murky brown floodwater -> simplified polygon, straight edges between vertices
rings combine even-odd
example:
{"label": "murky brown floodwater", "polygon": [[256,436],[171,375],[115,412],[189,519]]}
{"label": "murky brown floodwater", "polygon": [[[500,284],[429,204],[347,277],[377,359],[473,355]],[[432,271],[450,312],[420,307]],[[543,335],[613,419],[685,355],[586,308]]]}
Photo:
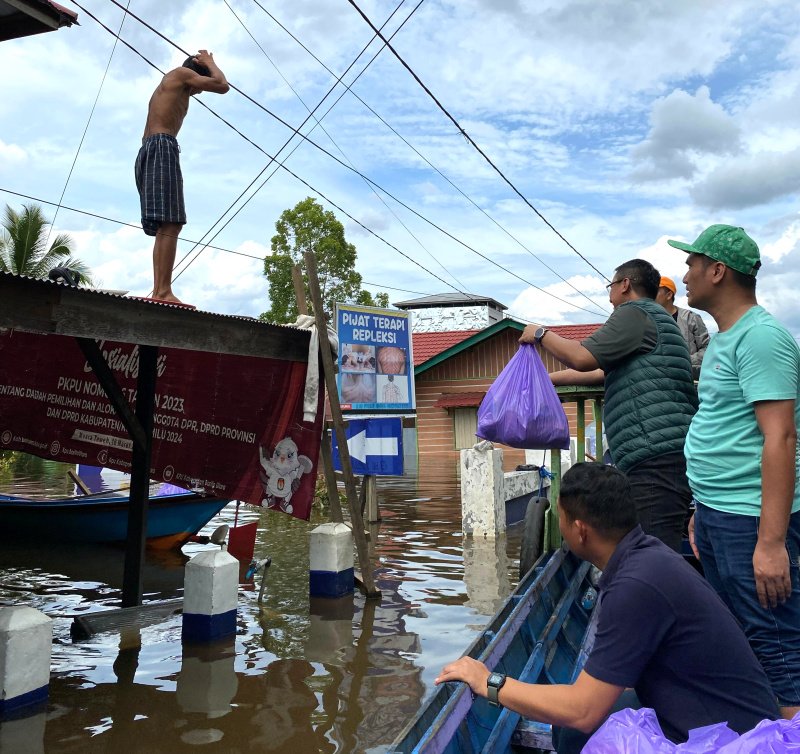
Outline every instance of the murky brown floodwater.
{"label": "murky brown floodwater", "polygon": [[[182,649],[179,617],[128,634],[106,633],[75,644],[69,636],[72,615],[119,606],[123,557],[121,549],[110,547],[34,547],[14,542],[3,532],[0,548],[0,605],[27,604],[54,618],[54,640],[49,705],[38,715],[0,725],[0,753],[9,754],[44,752],[288,752],[292,754],[384,751],[427,695],[442,663],[461,654],[515,584],[520,531],[513,531],[496,543],[461,545],[459,492],[453,466],[425,462],[424,476],[378,480],[382,522],[372,527],[375,579],[382,592],[381,602],[367,602],[359,592],[351,599],[308,603],[308,531],[328,517],[317,510],[310,525],[278,513],[247,509],[238,519],[260,520],[255,555],[272,557],[264,603],[258,605],[258,585],[241,585],[236,639],[201,651]],[[145,600],[172,598],[181,595],[184,563],[204,546],[187,544],[183,553],[149,554],[145,576]],[[70,494],[62,466],[35,460],[28,468],[0,471],[0,491],[22,494],[45,488],[51,495]],[[234,507],[229,505],[205,530],[233,521]]]}

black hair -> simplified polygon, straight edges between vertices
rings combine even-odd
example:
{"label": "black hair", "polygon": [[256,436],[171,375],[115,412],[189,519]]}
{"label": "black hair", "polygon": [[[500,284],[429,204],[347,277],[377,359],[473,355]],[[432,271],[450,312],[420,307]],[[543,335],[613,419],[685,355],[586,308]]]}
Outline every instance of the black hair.
{"label": "black hair", "polygon": [[563,476],[560,490],[559,505],[570,520],[581,520],[588,524],[604,536],[621,538],[637,525],[638,517],[629,482],[626,476],[616,468],[599,463],[584,462],[573,465]]}
{"label": "black hair", "polygon": [[661,273],[650,263],[641,259],[633,259],[624,263],[616,268],[615,273],[621,278],[628,278],[633,289],[640,295],[654,300],[660,286]]}
{"label": "black hair", "polygon": [[194,57],[190,55],[184,62],[182,66],[190,69],[202,76],[210,77],[211,73],[209,69],[205,66],[196,61]]}
{"label": "black hair", "polygon": [[[757,281],[755,275],[747,275],[726,265],[727,270],[731,275],[734,282],[739,287],[752,294],[755,294]],[[705,270],[713,263],[720,261],[705,255],[699,255],[702,259]]]}

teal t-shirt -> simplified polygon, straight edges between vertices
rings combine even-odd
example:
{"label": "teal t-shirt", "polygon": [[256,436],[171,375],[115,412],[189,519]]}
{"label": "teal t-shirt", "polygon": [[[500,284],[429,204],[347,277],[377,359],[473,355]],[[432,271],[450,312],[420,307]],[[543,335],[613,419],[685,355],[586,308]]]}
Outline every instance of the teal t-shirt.
{"label": "teal t-shirt", "polygon": [[[795,420],[800,436],[800,348],[786,329],[761,306],[754,306],[728,330],[712,336],[704,359],[698,387],[699,408],[690,425],[685,444],[688,479],[695,498],[711,508],[737,514],[759,516],[761,507],[761,463],[763,437],[757,423],[753,404],[758,401],[795,400]],[[800,510],[800,475],[796,450],[794,511]]]}

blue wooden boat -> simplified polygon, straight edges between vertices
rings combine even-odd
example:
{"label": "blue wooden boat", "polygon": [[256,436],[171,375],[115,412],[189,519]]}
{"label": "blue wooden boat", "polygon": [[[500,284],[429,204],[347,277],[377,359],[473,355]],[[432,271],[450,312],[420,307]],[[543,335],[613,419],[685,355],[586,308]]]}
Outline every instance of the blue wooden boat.
{"label": "blue wooden boat", "polygon": [[[591,565],[560,548],[542,556],[465,654],[484,662],[489,668],[530,683],[571,683],[581,671],[594,637],[595,625],[593,620],[596,592],[591,580]],[[493,707],[482,697],[474,699],[467,684],[459,682],[441,685],[389,748],[390,754],[500,754],[523,751],[552,751],[550,726],[522,719],[518,714],[506,709]]]}
{"label": "blue wooden boat", "polygon": [[[34,500],[17,496],[0,494],[0,530],[5,538],[17,540],[99,543],[124,542],[127,534],[129,497],[127,493],[102,492],[89,495],[47,500]],[[150,495],[147,522],[147,546],[159,549],[178,548],[195,534],[228,503],[228,499],[204,496],[188,491],[164,495]]]}

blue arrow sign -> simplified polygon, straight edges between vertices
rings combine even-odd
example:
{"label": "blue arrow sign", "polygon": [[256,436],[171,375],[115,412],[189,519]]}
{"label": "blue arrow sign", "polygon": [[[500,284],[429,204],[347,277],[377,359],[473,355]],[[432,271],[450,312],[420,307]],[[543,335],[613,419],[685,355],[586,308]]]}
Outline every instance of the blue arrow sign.
{"label": "blue arrow sign", "polygon": [[[403,474],[402,424],[401,418],[369,418],[360,420],[350,420],[346,427],[347,442],[354,474],[369,475],[398,476]],[[341,464],[335,432],[333,432],[333,457],[335,469],[341,470]]]}

